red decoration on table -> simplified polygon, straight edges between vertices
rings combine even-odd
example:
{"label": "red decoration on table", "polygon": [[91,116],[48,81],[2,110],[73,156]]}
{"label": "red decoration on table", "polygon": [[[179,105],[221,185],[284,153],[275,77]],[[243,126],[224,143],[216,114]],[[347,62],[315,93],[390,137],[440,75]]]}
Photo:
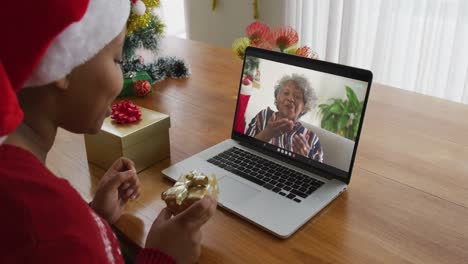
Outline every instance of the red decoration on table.
{"label": "red decoration on table", "polygon": [[134,88],[135,94],[138,96],[143,97],[149,94],[151,90],[151,86],[149,82],[146,80],[135,81]]}
{"label": "red decoration on table", "polygon": [[134,102],[128,101],[121,101],[111,106],[113,107],[112,108],[112,112],[111,117],[114,121],[118,123],[118,124],[131,123],[135,122],[141,119],[141,112],[138,106],[133,103]]}

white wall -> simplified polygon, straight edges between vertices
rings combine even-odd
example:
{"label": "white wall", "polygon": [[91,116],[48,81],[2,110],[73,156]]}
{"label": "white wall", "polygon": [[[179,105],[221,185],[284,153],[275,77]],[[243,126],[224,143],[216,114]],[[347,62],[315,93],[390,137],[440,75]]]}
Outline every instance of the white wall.
{"label": "white wall", "polygon": [[[289,65],[279,63],[267,60],[261,60],[260,65],[261,79],[260,81],[261,85],[259,89],[255,88],[248,88],[251,95],[245,115],[247,126],[251,120],[260,110],[264,109],[268,106],[277,112],[274,102],[274,87],[283,75],[295,73],[304,75],[309,81],[314,89],[318,98],[317,105],[327,102],[331,98],[339,98],[346,99],[345,86],[350,86],[355,92],[360,102],[364,100],[367,87],[367,83],[360,81],[311,70]],[[302,117],[301,120],[315,126],[321,127],[320,123],[321,118],[318,114],[318,106]]]}
{"label": "white wall", "polygon": [[[254,21],[253,16],[253,0],[218,0],[216,9],[212,12],[211,7],[212,0],[185,0],[185,9],[187,38],[229,48],[231,48],[233,41],[237,38],[245,36],[245,28]],[[259,13],[260,19],[273,27],[283,25],[284,21],[284,0],[259,0]]]}
{"label": "white wall", "polygon": [[163,21],[166,26],[165,31],[165,35],[171,35],[183,38],[186,38],[186,36],[184,4],[183,0],[161,0],[161,6],[157,9],[157,13],[159,13],[160,17]]}

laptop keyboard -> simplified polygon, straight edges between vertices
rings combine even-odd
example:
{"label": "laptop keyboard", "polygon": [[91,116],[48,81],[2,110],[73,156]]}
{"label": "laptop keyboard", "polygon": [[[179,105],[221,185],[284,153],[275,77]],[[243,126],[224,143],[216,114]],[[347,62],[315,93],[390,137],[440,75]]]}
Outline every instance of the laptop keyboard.
{"label": "laptop keyboard", "polygon": [[210,163],[226,170],[255,183],[282,196],[284,196],[298,203],[310,195],[324,184],[324,182],[314,179],[301,173],[275,163],[271,161],[255,155],[235,147],[233,147],[207,160]]}

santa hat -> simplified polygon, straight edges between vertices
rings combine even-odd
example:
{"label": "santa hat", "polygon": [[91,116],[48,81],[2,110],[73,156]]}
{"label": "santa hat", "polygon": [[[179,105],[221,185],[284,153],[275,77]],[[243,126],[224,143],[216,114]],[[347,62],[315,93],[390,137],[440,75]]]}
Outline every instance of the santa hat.
{"label": "santa hat", "polygon": [[16,93],[23,87],[44,85],[63,78],[75,68],[89,60],[93,57],[122,31],[130,13],[130,0],[24,0],[16,1],[3,2],[0,14],[0,25],[3,25],[2,34],[2,41],[0,41],[0,138],[12,132],[21,122],[23,115],[17,100]]}

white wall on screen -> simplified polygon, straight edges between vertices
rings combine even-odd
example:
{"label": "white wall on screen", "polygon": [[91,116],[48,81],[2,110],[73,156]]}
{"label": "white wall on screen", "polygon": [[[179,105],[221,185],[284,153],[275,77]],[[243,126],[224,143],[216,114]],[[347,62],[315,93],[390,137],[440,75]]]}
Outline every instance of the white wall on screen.
{"label": "white wall on screen", "polygon": [[364,100],[367,87],[367,83],[362,81],[347,78],[293,66],[272,61],[261,59],[260,63],[261,81],[260,79],[261,86],[259,89],[255,88],[251,88],[251,95],[246,112],[245,117],[247,126],[253,117],[260,111],[268,106],[277,112],[274,102],[274,87],[283,75],[295,73],[302,75],[308,79],[312,87],[314,88],[318,98],[315,108],[301,118],[302,121],[309,123],[315,126],[321,127],[320,125],[321,117],[318,113],[318,105],[324,103],[330,103],[329,98],[339,98],[346,99],[345,85],[351,87],[355,92],[360,102]]}

